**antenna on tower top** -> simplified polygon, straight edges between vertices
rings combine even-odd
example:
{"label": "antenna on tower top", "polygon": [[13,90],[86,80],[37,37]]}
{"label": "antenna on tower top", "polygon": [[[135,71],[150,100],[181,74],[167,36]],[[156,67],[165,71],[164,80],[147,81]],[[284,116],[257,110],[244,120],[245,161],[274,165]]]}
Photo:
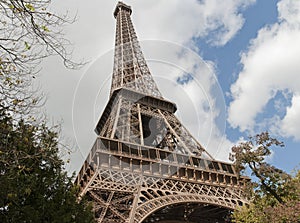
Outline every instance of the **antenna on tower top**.
{"label": "antenna on tower top", "polygon": [[116,19],[118,13],[120,10],[120,9],[128,11],[131,16],[132,11],[131,7],[120,1],[117,3],[117,4],[113,14]]}

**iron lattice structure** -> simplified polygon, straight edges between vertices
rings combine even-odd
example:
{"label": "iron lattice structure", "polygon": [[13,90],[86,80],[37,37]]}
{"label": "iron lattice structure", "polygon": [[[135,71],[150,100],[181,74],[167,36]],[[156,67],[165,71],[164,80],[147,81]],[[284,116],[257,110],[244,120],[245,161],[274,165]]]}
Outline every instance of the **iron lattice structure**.
{"label": "iron lattice structure", "polygon": [[164,99],[158,89],[152,77],[143,55],[130,17],[132,12],[130,7],[119,1],[114,12],[114,16],[117,20],[114,64],[110,97],[109,101],[95,129],[98,136],[75,181],[81,188],[80,196],[88,196],[94,203],[94,209],[97,222],[110,223],[125,222],[129,223],[156,222],[227,222],[226,217],[230,211],[248,202],[242,192],[248,178],[238,176],[233,165],[215,160],[181,123],[174,114],[177,108],[175,104]]}

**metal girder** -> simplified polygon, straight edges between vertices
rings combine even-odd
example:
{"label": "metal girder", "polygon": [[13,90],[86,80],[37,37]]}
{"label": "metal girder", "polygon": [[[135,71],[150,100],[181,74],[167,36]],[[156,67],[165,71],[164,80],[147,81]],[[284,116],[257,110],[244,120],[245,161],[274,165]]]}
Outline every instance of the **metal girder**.
{"label": "metal girder", "polygon": [[131,7],[119,2],[114,12],[117,21],[116,30],[116,42],[110,99],[95,129],[98,136],[93,146],[76,178],[76,183],[82,189],[78,197],[87,196],[94,204],[95,219],[100,223],[135,223],[159,221],[169,218],[185,221],[202,222],[226,222],[223,218],[232,210],[248,202],[243,192],[246,183],[249,179],[237,174],[232,164],[215,160],[181,123],[174,114],[177,108],[175,104],[164,99],[158,89],[150,73],[138,42],[130,16],[132,12]]}
{"label": "metal girder", "polygon": [[131,8],[122,4],[118,4],[115,11],[116,12],[115,16],[117,21],[116,26],[116,39],[114,59],[113,77],[111,89],[111,96],[113,91],[120,88],[126,88],[149,95],[159,98],[162,98],[161,94],[158,89],[154,81],[147,65],[139,44],[130,16],[131,14]]}
{"label": "metal girder", "polygon": [[[93,182],[88,187],[86,194],[96,203],[95,210],[98,222],[106,222],[104,219],[116,220],[116,222],[141,222],[154,212],[164,207],[176,204],[185,203],[194,203],[200,206],[204,204],[213,206],[218,212],[224,209],[233,210],[237,207],[246,204],[248,200],[244,199],[242,187],[214,185],[197,182],[182,181],[177,179],[164,178],[154,177],[142,175],[138,173],[99,168],[94,174],[97,176],[93,178]],[[124,202],[127,204],[124,212]],[[109,209],[109,215],[106,214]],[[134,204],[134,199],[137,202]],[[210,211],[216,212],[210,209]]]}

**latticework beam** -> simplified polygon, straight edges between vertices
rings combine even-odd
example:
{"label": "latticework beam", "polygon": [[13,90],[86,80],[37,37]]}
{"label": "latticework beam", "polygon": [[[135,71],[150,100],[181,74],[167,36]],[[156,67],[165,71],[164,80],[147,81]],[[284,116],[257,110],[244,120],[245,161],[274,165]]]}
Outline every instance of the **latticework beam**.
{"label": "latticework beam", "polygon": [[76,184],[80,186],[81,190],[79,197],[87,196],[94,204],[95,217],[98,223],[117,223],[124,222],[128,223],[155,222],[216,222],[225,223],[225,219],[230,211],[248,202],[243,192],[248,179],[237,174],[232,164],[215,160],[181,123],[175,115],[177,109],[175,104],[164,99],[161,95],[150,73],[138,42],[130,17],[132,12],[131,7],[119,2],[114,12],[117,21],[115,54],[110,99],[95,129],[98,137],[76,178]]}

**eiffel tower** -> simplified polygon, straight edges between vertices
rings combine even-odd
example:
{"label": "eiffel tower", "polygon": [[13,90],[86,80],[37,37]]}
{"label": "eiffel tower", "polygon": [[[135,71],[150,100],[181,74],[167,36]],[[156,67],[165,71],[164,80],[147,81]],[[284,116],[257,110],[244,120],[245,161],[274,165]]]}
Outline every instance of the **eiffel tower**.
{"label": "eiffel tower", "polygon": [[119,1],[113,14],[116,20],[116,29],[114,63],[111,88],[109,100],[95,129],[98,136],[76,179],[76,184],[81,187],[80,197],[86,196],[93,201],[96,221],[100,223],[118,223],[122,222],[131,223],[166,222],[164,223],[195,222],[229,222],[228,217],[231,211],[247,202],[242,190],[248,180],[246,177],[238,176],[232,164],[215,160],[181,123],[174,114],[177,108],[175,104],[164,99],[153,79],[141,50],[131,19],[132,8]]}

